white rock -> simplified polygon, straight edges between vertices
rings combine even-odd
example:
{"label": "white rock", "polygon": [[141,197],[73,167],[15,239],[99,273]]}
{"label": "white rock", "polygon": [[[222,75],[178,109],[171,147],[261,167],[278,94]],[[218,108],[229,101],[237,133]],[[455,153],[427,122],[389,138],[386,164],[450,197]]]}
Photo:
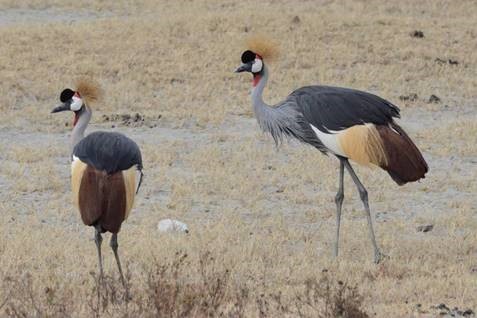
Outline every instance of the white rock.
{"label": "white rock", "polygon": [[157,227],[158,231],[163,232],[181,232],[188,233],[189,231],[187,225],[184,223],[176,220],[170,219],[164,219],[159,221]]}

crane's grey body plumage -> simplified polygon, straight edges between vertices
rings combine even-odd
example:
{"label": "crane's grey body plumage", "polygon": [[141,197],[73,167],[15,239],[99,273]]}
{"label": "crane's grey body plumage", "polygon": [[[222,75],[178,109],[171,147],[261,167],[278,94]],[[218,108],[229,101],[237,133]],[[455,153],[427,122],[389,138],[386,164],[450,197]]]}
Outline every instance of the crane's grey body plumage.
{"label": "crane's grey body plumage", "polygon": [[262,98],[262,94],[268,78],[268,69],[264,66],[261,74],[262,78],[256,87],[252,91],[252,101],[254,108],[254,112],[259,125],[264,132],[269,132],[278,146],[284,139],[295,138],[301,142],[309,144],[326,154],[327,149],[316,136],[308,122],[304,116],[300,106],[294,100],[286,100],[272,108],[264,102]]}
{"label": "crane's grey body plumage", "polygon": [[365,92],[348,88],[325,86],[307,86],[296,90],[290,94],[286,100],[297,105],[308,122],[323,132],[338,131],[349,128],[356,125],[360,125],[370,123],[377,125],[385,125],[393,121],[393,117],[399,118],[399,108],[387,101],[375,95]]}
{"label": "crane's grey body plumage", "polygon": [[262,94],[268,78],[268,69],[264,66],[261,74],[262,78],[252,92],[252,102],[258,123],[262,130],[271,134],[276,144],[280,144],[283,140],[291,137],[313,146],[324,153],[328,153],[329,149],[322,142],[310,126],[312,125],[324,133],[336,132],[357,125],[362,125],[368,123],[379,125],[385,125],[392,122],[394,118],[399,118],[399,108],[387,101],[375,95],[362,91],[346,88],[326,86],[309,86],[300,88],[291,93],[285,100],[272,107],[263,102]]}
{"label": "crane's grey body plumage", "polygon": [[110,175],[120,171],[127,170],[133,166],[139,171],[140,175],[136,189],[136,193],[138,192],[142,182],[143,175],[142,171],[143,167],[142,160],[142,156],[139,147],[134,141],[122,134],[114,132],[94,132],[85,137],[84,134],[87,126],[92,116],[92,112],[89,107],[83,107],[76,115],[80,118],[74,127],[71,137],[71,147],[72,151],[71,156],[77,158],[99,171],[104,171]]}
{"label": "crane's grey body plumage", "polygon": [[136,164],[138,170],[142,170],[142,160],[141,153],[138,146],[134,141],[122,134],[114,132],[108,132],[98,131],[90,134],[81,140],[73,149],[73,155],[94,168],[101,171],[105,171],[109,174],[113,174],[119,171],[127,170]]}

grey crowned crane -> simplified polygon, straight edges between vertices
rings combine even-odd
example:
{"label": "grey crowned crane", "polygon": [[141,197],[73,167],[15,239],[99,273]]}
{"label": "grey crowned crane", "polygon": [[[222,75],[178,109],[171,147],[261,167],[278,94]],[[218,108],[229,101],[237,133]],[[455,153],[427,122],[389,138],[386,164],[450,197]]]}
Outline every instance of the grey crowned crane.
{"label": "grey crowned crane", "polygon": [[310,145],[325,154],[331,154],[337,157],[340,163],[339,176],[339,187],[335,198],[337,214],[336,238],[334,248],[334,256],[338,256],[338,249],[341,213],[344,196],[343,178],[345,167],[357,187],[366,212],[369,234],[374,250],[374,260],[377,264],[383,257],[376,243],[368,201],[368,193],[351,166],[349,160],[364,165],[374,165],[386,170],[394,181],[399,185],[418,180],[424,177],[429,168],[419,150],[406,133],[392,118],[400,118],[399,108],[391,103],[375,95],[354,89],[326,86],[306,86],[293,91],[286,99],[273,107],[266,104],[261,97],[269,76],[269,71],[264,62],[268,57],[273,57],[273,47],[266,42],[249,42],[250,48],[241,55],[242,63],[235,72],[250,72],[253,76],[253,86],[251,96],[255,115],[262,130],[271,134],[277,146],[284,138],[293,138]]}
{"label": "grey crowned crane", "polygon": [[79,209],[84,225],[95,227],[95,234],[94,238],[97,248],[100,272],[100,278],[103,278],[103,270],[101,253],[102,233],[107,232],[112,233],[110,244],[116,260],[122,283],[127,288],[124,278],[118,253],[118,245],[117,236],[122,224],[127,218],[133,205],[135,195],[139,189],[142,178],[142,159],[140,149],[134,141],[119,133],[111,132],[93,132],[85,137],[84,133],[92,115],[90,104],[98,100],[100,89],[96,86],[86,81],[79,82],[75,91],[68,88],[62,91],[60,98],[61,104],[52,110],[52,113],[70,111],[74,112],[73,128],[71,136],[71,150],[72,154],[71,175],[71,182],[74,202]]}

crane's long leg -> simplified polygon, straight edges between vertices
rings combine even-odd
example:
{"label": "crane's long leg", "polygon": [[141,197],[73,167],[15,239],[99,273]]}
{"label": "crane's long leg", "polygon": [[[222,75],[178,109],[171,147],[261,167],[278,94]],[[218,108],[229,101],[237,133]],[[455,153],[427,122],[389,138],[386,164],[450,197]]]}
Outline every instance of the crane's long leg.
{"label": "crane's long leg", "polygon": [[360,181],[353,169],[348,160],[344,160],[344,164],[346,168],[350,174],[353,180],[356,185],[360,195],[360,197],[364,205],[366,212],[369,231],[369,235],[373,245],[374,249],[374,262],[379,263],[382,258],[382,256],[377,245],[373,228],[370,210],[368,200],[368,192]]}
{"label": "crane's long leg", "polygon": [[110,241],[110,245],[114,253],[114,254],[118,268],[120,275],[121,280],[123,285],[126,290],[126,298],[129,299],[129,293],[128,288],[125,281],[123,274],[121,265],[118,253],[118,246],[117,237],[117,233],[113,233]]}
{"label": "crane's long leg", "polygon": [[336,234],[336,239],[334,249],[334,256],[337,257],[338,255],[339,243],[340,223],[342,208],[342,206],[344,198],[344,187],[343,183],[344,175],[344,163],[345,159],[339,158],[340,162],[339,184],[339,188],[335,198],[336,206],[337,210],[336,219],[337,223]]}
{"label": "crane's long leg", "polygon": [[100,226],[96,226],[95,229],[95,235],[94,239],[97,247],[99,264],[100,270],[100,279],[104,278],[103,277],[103,270],[101,252],[101,247],[102,241],[101,230]]}

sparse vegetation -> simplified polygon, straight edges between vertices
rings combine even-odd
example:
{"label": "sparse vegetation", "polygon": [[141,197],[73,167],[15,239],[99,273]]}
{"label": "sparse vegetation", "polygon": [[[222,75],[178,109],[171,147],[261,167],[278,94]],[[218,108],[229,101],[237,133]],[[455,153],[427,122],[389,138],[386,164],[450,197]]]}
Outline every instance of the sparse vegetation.
{"label": "sparse vegetation", "polygon": [[[66,286],[55,280],[50,281],[45,287],[36,286],[31,274],[20,271],[13,276],[3,277],[5,296],[0,308],[4,306],[4,313],[9,317],[71,317],[80,314],[90,317],[110,316],[115,317],[271,317],[281,316],[331,318],[336,317],[363,318],[369,317],[361,308],[363,298],[358,292],[356,287],[350,287],[341,281],[332,281],[328,275],[324,274],[320,277],[312,277],[285,287],[294,289],[290,297],[284,297],[283,290],[277,290],[271,293],[265,293],[239,281],[232,282],[232,273],[227,269],[217,270],[213,255],[207,252],[201,255],[197,263],[197,276],[187,275],[184,266],[190,262],[187,255],[179,252],[171,263],[157,263],[146,269],[139,284],[137,278],[127,274],[128,284],[133,287],[134,295],[127,299],[122,285],[114,277],[106,276],[101,279],[92,272],[90,279],[94,287],[79,298],[72,285]],[[267,282],[260,282],[263,286]]]}

